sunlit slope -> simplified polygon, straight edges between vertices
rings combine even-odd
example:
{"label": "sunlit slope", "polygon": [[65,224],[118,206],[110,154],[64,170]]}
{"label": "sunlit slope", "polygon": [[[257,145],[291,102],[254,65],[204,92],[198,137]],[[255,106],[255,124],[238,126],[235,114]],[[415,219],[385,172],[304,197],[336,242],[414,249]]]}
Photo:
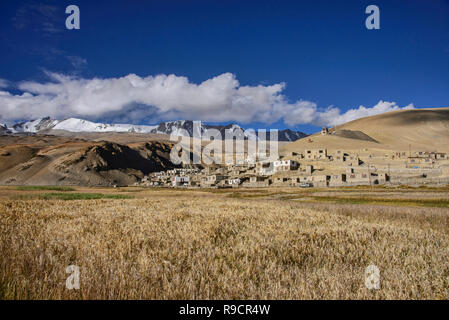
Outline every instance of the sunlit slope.
{"label": "sunlit slope", "polygon": [[396,111],[358,119],[330,129],[330,134],[326,135],[316,134],[289,144],[282,149],[284,152],[295,151],[300,151],[306,148],[319,148],[357,150],[368,148],[369,149],[394,150],[417,150],[440,151],[449,152],[449,108],[435,108],[433,109],[420,109]]}

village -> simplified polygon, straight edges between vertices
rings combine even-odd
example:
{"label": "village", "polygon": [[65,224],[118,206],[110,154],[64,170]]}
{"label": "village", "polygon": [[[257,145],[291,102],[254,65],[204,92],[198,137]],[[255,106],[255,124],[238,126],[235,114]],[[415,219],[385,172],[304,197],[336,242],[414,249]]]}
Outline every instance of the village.
{"label": "village", "polygon": [[265,187],[329,187],[387,185],[408,185],[412,186],[431,185],[449,185],[449,158],[446,153],[434,151],[392,151],[363,149],[356,152],[347,150],[329,150],[325,148],[317,149],[305,149],[301,152],[290,152],[274,158],[243,155],[242,160],[227,164],[216,164],[205,166],[201,168],[178,168],[149,174],[136,184],[140,186],[155,187],[214,188]]}

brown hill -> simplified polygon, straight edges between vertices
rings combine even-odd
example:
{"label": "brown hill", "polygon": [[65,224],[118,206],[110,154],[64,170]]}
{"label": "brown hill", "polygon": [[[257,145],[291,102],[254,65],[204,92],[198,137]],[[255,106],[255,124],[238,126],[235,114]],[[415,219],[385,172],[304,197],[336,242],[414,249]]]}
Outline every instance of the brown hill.
{"label": "brown hill", "polygon": [[355,150],[368,149],[389,150],[406,151],[410,150],[438,151],[449,152],[449,108],[435,108],[431,109],[417,109],[396,111],[358,119],[330,129],[328,135],[322,135],[318,133],[286,145],[281,152],[301,151],[307,148],[326,148],[330,150],[339,149]]}
{"label": "brown hill", "polygon": [[21,185],[129,185],[151,172],[163,170],[174,167],[168,156],[173,144],[155,141],[138,143],[130,145],[123,145],[115,143],[102,141],[98,142],[51,136],[36,135],[23,137],[5,136],[0,137],[0,184]]}

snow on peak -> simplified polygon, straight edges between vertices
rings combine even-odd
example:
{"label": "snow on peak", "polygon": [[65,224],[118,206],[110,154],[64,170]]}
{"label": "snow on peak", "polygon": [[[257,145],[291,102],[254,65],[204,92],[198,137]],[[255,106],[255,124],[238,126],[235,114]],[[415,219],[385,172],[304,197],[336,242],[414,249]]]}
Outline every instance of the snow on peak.
{"label": "snow on peak", "polygon": [[147,133],[151,133],[157,126],[134,125],[130,124],[111,124],[97,123],[81,119],[74,118],[70,118],[58,122],[52,129],[59,130],[64,130],[72,132],[130,132]]}
{"label": "snow on peak", "polygon": [[[54,120],[47,117],[25,122],[17,123],[10,127],[4,125],[0,125],[0,133],[35,133],[50,129],[59,130],[63,130],[71,132],[129,132],[142,133],[165,134],[179,136],[183,135],[199,137],[205,134],[212,129],[212,133],[218,131],[222,139],[226,139],[228,133],[234,138],[240,139],[257,140],[261,138],[264,140],[269,139],[268,134],[269,130],[265,133],[261,134],[252,129],[245,129],[236,124],[222,125],[209,125],[202,123],[197,127],[192,120],[180,120],[168,122],[162,122],[155,126],[126,124],[112,124],[98,123],[76,118],[70,118],[62,120]],[[294,141],[307,135],[306,134],[285,129],[278,132],[278,141]]]}
{"label": "snow on peak", "polygon": [[41,118],[25,122],[18,123],[12,126],[12,132],[16,133],[19,132],[26,132],[35,133],[40,131],[43,130],[52,128],[58,121],[57,120],[53,120],[48,117],[44,117],[46,118]]}

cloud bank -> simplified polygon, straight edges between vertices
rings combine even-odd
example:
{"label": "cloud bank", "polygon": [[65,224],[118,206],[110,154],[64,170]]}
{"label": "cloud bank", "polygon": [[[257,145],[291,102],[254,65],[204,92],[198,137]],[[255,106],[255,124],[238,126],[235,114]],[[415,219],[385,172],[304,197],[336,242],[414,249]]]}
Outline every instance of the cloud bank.
{"label": "cloud bank", "polygon": [[7,88],[9,85],[7,80],[0,78],[0,89],[5,88]]}
{"label": "cloud bank", "polygon": [[56,73],[47,73],[50,78],[49,82],[43,83],[28,81],[18,84],[21,94],[13,94],[7,91],[0,91],[0,119],[11,121],[23,119],[32,119],[48,116],[60,119],[70,117],[82,117],[88,119],[99,119],[113,116],[118,119],[125,119],[129,121],[137,121],[150,118],[163,120],[188,119],[216,122],[236,121],[242,123],[259,122],[268,124],[281,120],[290,126],[302,124],[312,124],[322,126],[333,126],[362,117],[400,109],[413,108],[413,104],[402,108],[393,102],[380,102],[371,108],[362,106],[343,112],[338,108],[332,106],[321,110],[314,102],[302,100],[290,104],[282,92],[285,87],[285,82],[271,85],[241,86],[233,73],[225,73],[198,84],[190,82],[188,78],[174,75],[161,75],[142,77],[132,74],[123,77],[102,79],[98,78],[88,79],[79,78]]}

